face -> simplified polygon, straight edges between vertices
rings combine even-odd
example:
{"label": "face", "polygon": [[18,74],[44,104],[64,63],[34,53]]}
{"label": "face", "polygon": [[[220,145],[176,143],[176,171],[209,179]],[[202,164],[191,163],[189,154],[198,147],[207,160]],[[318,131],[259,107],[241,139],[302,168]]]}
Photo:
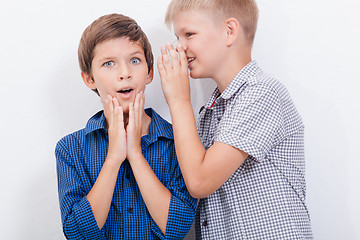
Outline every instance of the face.
{"label": "face", "polygon": [[94,50],[94,57],[92,61],[92,77],[82,73],[85,84],[92,89],[97,89],[102,100],[106,99],[108,95],[117,98],[125,113],[129,112],[129,104],[134,102],[135,97],[138,92],[145,90],[145,86],[151,82],[153,77],[153,69],[148,74],[148,68],[143,49],[139,44],[129,41],[128,38],[117,38],[115,39],[107,40],[97,45]]}
{"label": "face", "polygon": [[178,39],[180,45],[184,48],[188,61],[188,65],[190,72],[190,76],[193,78],[214,78],[218,68],[225,56],[224,48],[225,48],[224,38],[226,35],[223,24],[215,22],[208,12],[204,11],[196,11],[182,11],[175,15],[173,19],[173,23],[175,34]]}

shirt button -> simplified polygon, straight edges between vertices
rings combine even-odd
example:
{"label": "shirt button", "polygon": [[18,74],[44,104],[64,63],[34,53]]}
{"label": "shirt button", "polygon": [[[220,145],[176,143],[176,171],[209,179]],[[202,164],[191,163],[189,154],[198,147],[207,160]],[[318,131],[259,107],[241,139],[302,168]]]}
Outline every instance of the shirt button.
{"label": "shirt button", "polygon": [[133,208],[129,208],[127,209],[129,213],[133,213]]}
{"label": "shirt button", "polygon": [[208,224],[207,220],[204,220],[202,224],[202,226],[206,227]]}
{"label": "shirt button", "polygon": [[218,117],[217,120],[220,121],[221,121],[221,117]]}
{"label": "shirt button", "polygon": [[124,176],[128,179],[130,179],[130,174],[128,173]]}

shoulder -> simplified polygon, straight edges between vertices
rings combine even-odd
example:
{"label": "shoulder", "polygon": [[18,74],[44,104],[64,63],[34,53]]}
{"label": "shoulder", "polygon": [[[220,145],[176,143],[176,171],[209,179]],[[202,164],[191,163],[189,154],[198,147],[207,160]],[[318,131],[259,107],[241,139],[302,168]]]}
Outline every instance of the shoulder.
{"label": "shoulder", "polygon": [[286,88],[278,79],[271,75],[267,74],[262,71],[258,71],[255,75],[249,77],[243,87],[235,94],[234,93],[232,104],[238,111],[238,107],[242,109],[247,107],[255,103],[262,104],[273,104],[282,105],[284,102],[291,101],[290,96]]}
{"label": "shoulder", "polygon": [[61,138],[57,143],[56,147],[56,151],[63,150],[70,151],[70,152],[77,149],[78,150],[82,144],[80,144],[84,141],[85,133],[85,128],[80,130],[79,130],[69,134]]}
{"label": "shoulder", "polygon": [[103,113],[103,111],[100,111],[95,114],[87,121],[86,126],[82,129],[76,131],[67,135],[60,139],[57,145],[73,146],[81,144],[83,144],[85,137],[86,136],[90,134],[88,133],[95,132],[100,129],[105,129],[105,117]]}

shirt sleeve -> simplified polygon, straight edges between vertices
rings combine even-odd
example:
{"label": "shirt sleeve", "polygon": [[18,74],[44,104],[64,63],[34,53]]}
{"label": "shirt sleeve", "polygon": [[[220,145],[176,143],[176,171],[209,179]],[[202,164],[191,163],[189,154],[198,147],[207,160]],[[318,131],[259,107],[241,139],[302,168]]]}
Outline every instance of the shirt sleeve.
{"label": "shirt sleeve", "polygon": [[254,86],[234,100],[234,104],[229,107],[220,123],[218,131],[214,140],[225,143],[241,150],[249,154],[257,161],[262,161],[273,146],[284,138],[284,119],[282,115],[282,111],[281,102],[276,91],[275,91],[269,87],[259,86]]}
{"label": "shirt sleeve", "polygon": [[98,227],[90,205],[86,198],[87,193],[84,188],[84,172],[79,171],[79,163],[75,163],[78,157],[76,154],[71,154],[72,150],[76,149],[75,142],[68,138],[64,138],[58,142],[55,151],[57,167],[58,185],[59,199],[62,219],[63,231],[67,239],[106,239],[105,234],[105,229],[100,230]]}
{"label": "shirt sleeve", "polygon": [[168,218],[166,229],[166,234],[165,236],[157,225],[154,220],[151,219],[152,228],[155,234],[161,239],[183,239],[189,231],[195,218],[196,210],[196,206],[197,200],[192,197],[191,196],[187,189],[180,170],[176,157],[172,159],[174,165],[173,169],[172,167],[171,179],[167,187],[171,193],[171,197],[169,209]]}

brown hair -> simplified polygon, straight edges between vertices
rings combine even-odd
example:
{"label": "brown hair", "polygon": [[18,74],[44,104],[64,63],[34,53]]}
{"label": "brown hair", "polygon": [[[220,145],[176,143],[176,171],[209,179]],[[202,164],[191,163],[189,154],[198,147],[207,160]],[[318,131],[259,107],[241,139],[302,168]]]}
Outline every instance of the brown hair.
{"label": "brown hair", "polygon": [[83,33],[79,44],[78,51],[78,58],[79,64],[81,71],[91,76],[91,70],[94,50],[96,45],[106,40],[109,40],[117,38],[126,37],[132,42],[138,43],[143,48],[148,68],[149,73],[153,66],[153,56],[150,44],[147,37],[135,20],[129,17],[119,14],[109,14],[101,17],[96,20],[87,27]]}
{"label": "brown hair", "polygon": [[237,19],[242,27],[246,36],[246,38],[251,47],[254,40],[257,27],[258,17],[258,8],[255,0],[172,0],[168,7],[165,18],[165,22],[170,29],[175,15],[182,11],[195,10],[210,10],[215,16],[219,16],[223,19],[227,19],[233,17]]}

